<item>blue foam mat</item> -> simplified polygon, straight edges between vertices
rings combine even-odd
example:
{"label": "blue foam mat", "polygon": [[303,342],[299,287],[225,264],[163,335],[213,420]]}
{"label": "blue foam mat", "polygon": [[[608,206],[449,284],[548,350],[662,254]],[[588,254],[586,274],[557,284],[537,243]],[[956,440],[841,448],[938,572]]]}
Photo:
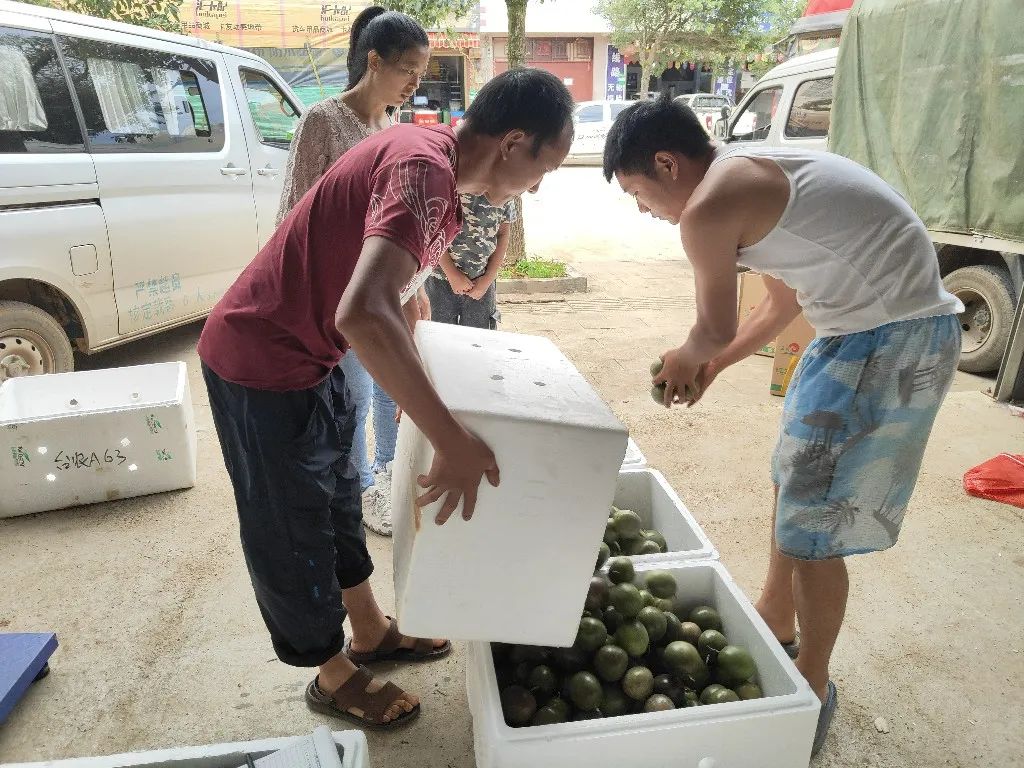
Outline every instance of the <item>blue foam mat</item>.
{"label": "blue foam mat", "polygon": [[23,696],[58,646],[56,635],[52,633],[0,633],[0,725],[5,721],[16,704]]}

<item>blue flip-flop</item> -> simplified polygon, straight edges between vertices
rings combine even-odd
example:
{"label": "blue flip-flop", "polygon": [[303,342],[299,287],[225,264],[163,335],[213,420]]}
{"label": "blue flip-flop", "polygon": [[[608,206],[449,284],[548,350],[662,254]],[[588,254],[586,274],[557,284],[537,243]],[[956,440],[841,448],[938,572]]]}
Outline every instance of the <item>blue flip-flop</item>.
{"label": "blue flip-flop", "polygon": [[829,681],[827,685],[827,692],[825,700],[822,704],[819,715],[814,738],[811,755],[814,756],[819,752],[824,744],[829,728],[837,707],[837,689],[833,682]]}

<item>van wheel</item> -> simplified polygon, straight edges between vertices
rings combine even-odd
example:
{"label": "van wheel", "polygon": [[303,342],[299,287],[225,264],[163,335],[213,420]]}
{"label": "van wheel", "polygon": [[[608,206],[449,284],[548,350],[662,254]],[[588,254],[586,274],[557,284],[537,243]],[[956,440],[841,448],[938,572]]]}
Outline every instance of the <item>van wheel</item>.
{"label": "van wheel", "polygon": [[73,371],[74,361],[72,346],[62,327],[45,311],[32,305],[13,301],[0,301],[0,382],[14,377]]}
{"label": "van wheel", "polygon": [[988,373],[998,368],[1007,345],[1015,313],[1015,307],[1012,287],[1007,271],[990,265],[978,265],[956,269],[942,280],[947,290],[959,298],[966,308],[958,317],[963,331],[963,338],[960,370],[973,373]]}

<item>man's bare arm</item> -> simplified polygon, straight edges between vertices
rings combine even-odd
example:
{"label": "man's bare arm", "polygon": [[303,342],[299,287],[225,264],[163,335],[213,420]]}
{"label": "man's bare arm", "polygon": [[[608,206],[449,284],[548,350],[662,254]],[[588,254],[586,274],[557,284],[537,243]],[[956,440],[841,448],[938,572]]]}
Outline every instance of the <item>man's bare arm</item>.
{"label": "man's bare arm", "polygon": [[461,496],[465,494],[464,517],[472,516],[481,475],[486,474],[493,485],[498,485],[498,470],[490,450],[461,426],[440,399],[423,368],[401,308],[400,291],[413,277],[417,262],[407,250],[385,238],[374,236],[366,239],[355,270],[336,311],[336,325],[371,375],[392,397],[405,414],[414,421],[435,448],[436,456],[430,473],[419,481],[429,491],[418,499],[421,504],[431,503],[450,491],[437,521],[443,523],[456,507]]}

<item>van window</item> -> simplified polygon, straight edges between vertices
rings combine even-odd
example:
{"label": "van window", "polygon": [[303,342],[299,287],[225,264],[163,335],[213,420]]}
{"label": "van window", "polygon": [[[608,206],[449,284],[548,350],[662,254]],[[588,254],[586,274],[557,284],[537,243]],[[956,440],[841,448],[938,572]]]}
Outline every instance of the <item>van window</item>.
{"label": "van window", "polygon": [[0,132],[0,153],[51,153],[84,151],[84,144],[80,126],[72,104],[70,92],[52,37],[41,33],[4,27],[0,27]]}
{"label": "van window", "polygon": [[577,114],[577,120],[579,123],[602,122],[604,118],[604,110],[603,105],[598,104],[596,105],[590,105],[580,110]]}
{"label": "van window", "polygon": [[830,116],[832,105],[833,77],[827,77],[801,83],[796,91],[785,129],[785,136],[795,138],[810,138],[827,137],[830,125]]}
{"label": "van window", "polygon": [[626,103],[614,103],[610,105],[611,118],[614,120],[618,117],[620,113],[626,109],[630,105]]}
{"label": "van window", "polygon": [[757,93],[738,116],[732,126],[731,139],[735,141],[741,141],[762,140],[768,137],[782,94],[782,85],[765,88]]}
{"label": "van window", "polygon": [[61,37],[60,41],[71,78],[80,101],[92,152],[217,152],[224,145],[224,121],[215,62],[170,53],[88,39]]}
{"label": "van window", "polygon": [[248,69],[240,69],[239,71],[249,109],[262,143],[284,148],[289,146],[294,135],[295,127],[299,119],[299,112],[280,88],[263,73]]}

